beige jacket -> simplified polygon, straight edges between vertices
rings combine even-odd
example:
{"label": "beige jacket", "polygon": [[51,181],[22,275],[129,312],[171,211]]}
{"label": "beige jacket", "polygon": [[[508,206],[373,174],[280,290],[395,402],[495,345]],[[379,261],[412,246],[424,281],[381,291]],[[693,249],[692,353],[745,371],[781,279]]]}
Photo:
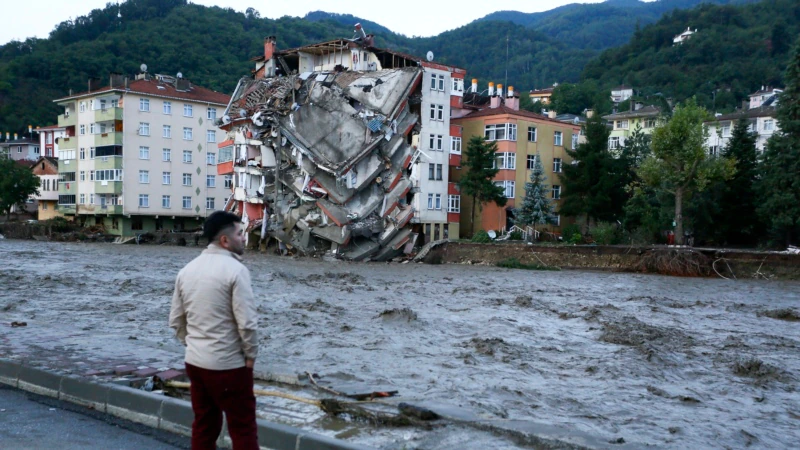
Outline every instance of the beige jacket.
{"label": "beige jacket", "polygon": [[249,271],[241,262],[241,257],[211,243],[202,253],[183,268],[177,276],[168,325],[175,330],[177,336],[186,347],[185,361],[192,365],[211,370],[226,370],[245,366],[245,358],[256,359],[258,351],[257,328],[258,320]]}

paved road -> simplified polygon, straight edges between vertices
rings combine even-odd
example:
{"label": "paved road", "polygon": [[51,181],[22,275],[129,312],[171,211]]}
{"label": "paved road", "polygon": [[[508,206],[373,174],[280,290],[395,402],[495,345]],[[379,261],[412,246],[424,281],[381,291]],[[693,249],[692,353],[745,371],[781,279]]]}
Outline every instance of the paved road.
{"label": "paved road", "polygon": [[0,384],[0,449],[56,449],[60,450],[81,449],[130,449],[169,450],[189,447],[188,439],[118,419],[64,402],[35,395]]}

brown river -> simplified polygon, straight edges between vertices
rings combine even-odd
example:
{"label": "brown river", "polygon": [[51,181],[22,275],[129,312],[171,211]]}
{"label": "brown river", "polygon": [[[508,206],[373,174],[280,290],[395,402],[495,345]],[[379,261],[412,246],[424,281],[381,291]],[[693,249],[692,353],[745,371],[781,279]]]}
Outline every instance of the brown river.
{"label": "brown river", "polygon": [[[413,427],[388,429],[361,423],[353,426],[306,411],[289,423],[375,447],[419,449],[547,448],[535,435],[570,441],[570,435],[592,448],[797,448],[800,437],[800,282],[682,278],[589,271],[529,271],[480,266],[332,262],[247,253],[244,262],[250,269],[261,318],[260,366],[280,372],[313,373],[330,382],[399,391],[397,400],[434,407],[461,419],[427,429]],[[146,246],[0,240],[0,315],[2,322],[34,318],[39,322],[89,327],[101,334],[135,335],[139,340],[181,351],[166,324],[174,280],[178,270],[202,250],[196,247]],[[259,404],[268,410],[268,399]]]}

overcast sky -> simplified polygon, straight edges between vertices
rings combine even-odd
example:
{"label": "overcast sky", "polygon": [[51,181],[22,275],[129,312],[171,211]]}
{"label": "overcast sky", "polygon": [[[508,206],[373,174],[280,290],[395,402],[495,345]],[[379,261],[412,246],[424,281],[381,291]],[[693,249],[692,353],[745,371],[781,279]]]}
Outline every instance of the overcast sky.
{"label": "overcast sky", "polygon": [[[239,0],[189,0],[193,3],[211,6],[229,7],[241,12],[251,6],[259,10],[262,17],[276,18],[287,15],[301,17],[311,11],[321,10],[330,12],[351,14],[383,25],[396,32],[411,36],[430,36],[459,27],[497,10],[514,10],[524,12],[536,12],[548,10],[568,3],[596,3],[602,0],[506,0],[501,2],[472,0],[468,2],[432,0],[404,0],[393,2],[371,2],[348,0],[327,1],[313,0],[285,0],[271,1]],[[0,24],[0,45],[12,40],[23,40],[29,37],[46,38],[55,25],[65,20],[88,14],[92,9],[103,8],[108,0],[24,0],[20,2],[10,1],[5,5]]]}

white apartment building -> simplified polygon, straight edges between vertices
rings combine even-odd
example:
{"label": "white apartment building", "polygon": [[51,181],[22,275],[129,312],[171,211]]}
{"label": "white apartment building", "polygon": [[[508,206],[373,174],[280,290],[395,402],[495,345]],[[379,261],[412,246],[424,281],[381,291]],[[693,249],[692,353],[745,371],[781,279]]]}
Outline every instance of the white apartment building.
{"label": "white apartment building", "polygon": [[774,133],[779,130],[779,125],[775,114],[778,101],[778,94],[783,90],[763,88],[750,95],[749,100],[744,102],[744,106],[749,106],[749,108],[722,115],[718,114],[713,121],[706,122],[709,132],[706,144],[710,155],[719,155],[727,146],[737,122],[742,119],[747,120],[749,124],[749,130],[757,134],[756,147],[759,154],[763,152],[767,142]]}
{"label": "white apartment building", "polygon": [[37,127],[34,131],[38,133],[39,137],[39,144],[42,151],[41,156],[50,157],[57,157],[58,153],[58,145],[57,140],[68,135],[65,127],[61,127],[57,125],[50,125],[52,126],[41,127]]}
{"label": "white apartment building", "polygon": [[151,231],[192,229],[198,227],[207,215],[223,206],[228,194],[223,182],[216,177],[216,156],[217,140],[221,133],[214,123],[218,113],[224,109],[229,97],[175,77],[142,73],[130,82],[118,75],[112,75],[109,86],[97,89],[90,84],[90,91],[54,100],[66,110],[59,118],[59,126],[65,127],[67,136],[58,139],[59,177],[59,210],[62,215],[72,216],[86,225],[102,224],[108,233],[130,236]]}

